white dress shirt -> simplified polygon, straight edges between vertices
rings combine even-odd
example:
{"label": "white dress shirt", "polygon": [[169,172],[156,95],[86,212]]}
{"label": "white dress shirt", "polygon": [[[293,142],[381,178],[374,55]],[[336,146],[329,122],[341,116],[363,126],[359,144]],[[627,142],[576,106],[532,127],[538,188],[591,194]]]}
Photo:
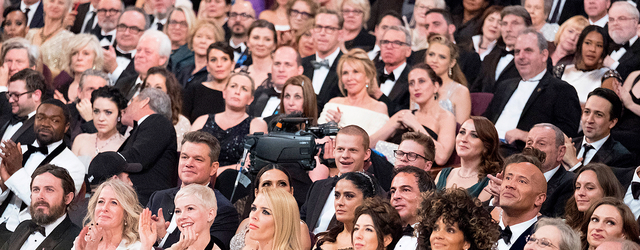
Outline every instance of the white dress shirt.
{"label": "white dress shirt", "polygon": [[[510,239],[510,244],[506,244],[506,243],[501,237],[498,241],[498,245],[497,249],[500,250],[509,250],[511,246],[530,226],[537,222],[538,217],[535,217],[527,221],[514,225],[509,226],[510,229],[512,233],[512,235]],[[499,223],[500,228],[504,230],[505,226],[502,220],[502,218]]]}
{"label": "white dress shirt", "polygon": [[28,18],[27,27],[29,27],[36,11],[39,6],[40,3],[41,5],[41,1],[38,1],[38,2],[31,5],[27,5],[23,2],[25,1],[21,1],[20,6],[21,11],[24,12],[25,12],[28,7],[29,9],[29,13],[27,13]]}
{"label": "white dress shirt", "polygon": [[373,61],[380,51],[381,50],[380,46],[376,44],[372,50],[368,52],[368,57]]}
{"label": "white dress shirt", "polygon": [[313,233],[317,235],[317,234],[322,232],[327,231],[329,225],[332,219],[335,214],[335,187],[333,187],[325,203],[321,213],[318,219],[317,226],[313,231]]}
{"label": "white dress shirt", "polygon": [[[611,52],[610,56],[615,62],[609,68],[616,69],[618,65],[619,67],[619,61],[624,54],[625,54],[627,50],[623,47],[618,50],[614,51]],[[638,36],[636,35],[629,40],[629,46],[632,46],[638,38]]]}
{"label": "white dress shirt", "polygon": [[539,82],[546,72],[546,69],[534,77],[526,81],[522,79],[518,84],[518,86],[505,106],[495,125],[499,135],[499,138],[504,139],[506,132],[516,128],[522,114],[523,110],[531,95],[538,85]]}
{"label": "white dress shirt", "polygon": [[588,20],[589,20],[590,25],[596,25],[600,27],[604,28],[604,27],[608,22],[608,14],[605,15],[605,16],[598,20],[594,22],[589,18]]}
{"label": "white dress shirt", "polygon": [[[400,65],[400,66],[393,70],[394,78],[395,76],[395,81],[391,81],[390,78],[380,85],[380,90],[388,97],[393,88],[400,75],[401,75],[405,68],[406,68],[407,64],[405,61],[404,63]],[[385,74],[389,74],[385,66],[384,72]]]}
{"label": "white dress shirt", "polygon": [[[21,250],[36,250],[41,243],[45,240],[46,236],[43,235],[39,232],[35,232],[29,236],[20,249]],[[66,212],[65,214],[52,223],[47,225],[44,225],[45,233],[46,235],[50,235],[55,228],[67,217],[67,216]]]}
{"label": "white dress shirt", "polygon": [[[314,92],[317,94],[319,94],[326,78],[329,72],[329,68],[322,67],[314,70],[314,73],[312,81],[313,82]],[[334,52],[325,58],[320,58],[317,52],[316,53],[316,61],[319,62],[324,61],[322,60],[327,59],[329,63],[329,67],[331,67],[335,62],[340,50],[339,46]]]}
{"label": "white dress shirt", "polygon": [[87,24],[91,18],[94,14],[94,12],[96,16],[95,16],[92,24],[91,25],[91,29],[95,28],[97,23],[98,23],[97,13],[97,9],[91,4],[90,3],[88,12],[85,15],[81,29],[81,33],[86,33],[85,28]]}
{"label": "white dress shirt", "polygon": [[495,81],[497,81],[499,77],[504,70],[508,65],[514,59],[514,55],[510,54],[504,55],[506,56],[501,57],[496,67],[495,76]]}
{"label": "white dress shirt", "polygon": [[[12,136],[22,127],[23,123],[24,122],[19,122],[14,125],[9,124],[5,131],[5,132],[2,137],[3,142],[5,140],[11,139]],[[36,111],[34,109],[34,111],[28,114],[28,118],[26,119],[29,119],[35,115]]]}
{"label": "white dress shirt", "polygon": [[417,249],[418,245],[418,231],[416,230],[419,223],[413,223],[415,224],[411,225],[414,230],[414,234],[411,236],[407,235],[403,235],[398,241],[395,246],[394,250],[413,250]]}
{"label": "white dress shirt", "polygon": [[233,49],[240,47],[242,52],[236,52],[234,49],[234,61],[237,62],[239,58],[240,58],[242,54],[246,49],[247,48],[245,43],[241,43],[238,45],[235,44],[233,38],[229,39],[229,44]]}
{"label": "white dress shirt", "polygon": [[[492,51],[495,46],[497,42],[497,39],[487,45],[486,50],[482,53],[478,53],[479,56],[481,61],[483,61],[486,56]],[[480,44],[482,40],[482,35],[476,35],[472,37],[472,41],[474,46],[475,51],[478,52],[480,48]]]}
{"label": "white dress shirt", "polygon": [[[585,165],[589,163],[597,152],[603,145],[606,141],[609,138],[610,134],[605,137],[599,140],[589,144],[594,147],[594,149],[589,150],[586,155],[585,155],[583,160],[584,164]],[[583,137],[582,144],[579,149],[577,157],[579,158],[583,155],[585,150],[584,145],[587,144],[586,139],[586,137]],[[575,170],[579,167],[583,165],[582,162],[579,162],[571,168],[570,171],[574,171]]]}
{"label": "white dress shirt", "polygon": [[640,183],[640,177],[638,176],[638,172],[640,169],[640,167],[639,167],[635,169],[631,183],[627,189],[624,198],[624,203],[630,208],[633,213],[635,218],[638,218],[640,215],[640,200],[636,199],[634,199],[632,192],[632,184],[635,182]]}
{"label": "white dress shirt", "polygon": [[552,178],[555,173],[559,170],[560,166],[560,165],[556,167],[555,168],[543,173],[544,176],[547,182]]}
{"label": "white dress shirt", "polygon": [[[261,117],[267,117],[273,115],[278,108],[281,102],[281,100],[279,96],[271,96],[267,102],[261,114]],[[275,91],[280,94],[283,91],[280,91],[276,88],[274,88]]]}
{"label": "white dress shirt", "polygon": [[122,73],[128,66],[132,61],[136,53],[136,49],[129,51],[124,51],[119,48],[119,46],[116,46],[115,50],[118,50],[123,53],[131,53],[132,60],[124,57],[116,57],[116,61],[118,65],[114,72],[110,73],[110,77],[114,85],[115,83]]}

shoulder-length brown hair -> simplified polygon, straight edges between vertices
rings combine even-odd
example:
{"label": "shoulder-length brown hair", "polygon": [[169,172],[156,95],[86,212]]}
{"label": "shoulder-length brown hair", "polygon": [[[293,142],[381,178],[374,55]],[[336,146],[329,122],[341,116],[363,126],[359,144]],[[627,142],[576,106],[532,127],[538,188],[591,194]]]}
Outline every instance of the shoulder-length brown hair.
{"label": "shoulder-length brown hair", "polygon": [[480,179],[484,178],[488,174],[495,174],[501,171],[501,167],[505,161],[499,152],[499,146],[500,140],[496,129],[493,123],[485,117],[479,116],[471,116],[469,120],[473,121],[478,138],[481,140],[485,149],[481,156],[481,162],[479,166],[478,178]]}
{"label": "shoulder-length brown hair", "polygon": [[[310,125],[314,127],[317,123],[318,110],[317,109],[317,102],[316,95],[313,89],[313,86],[310,79],[303,75],[299,75],[290,78],[285,82],[282,93],[280,95],[281,100],[284,99],[284,91],[289,85],[298,86],[302,87],[304,103],[303,104],[303,116],[311,118]],[[284,113],[284,105],[282,101],[281,101],[280,106],[280,111]]]}
{"label": "shoulder-length brown hair", "polygon": [[581,232],[582,250],[589,250],[589,244],[587,240],[588,228],[591,217],[596,209],[602,205],[610,205],[616,208],[622,218],[622,224],[623,233],[626,238],[627,239],[640,244],[640,229],[634,215],[629,208],[621,199],[613,197],[604,197],[595,203],[587,210],[584,222],[581,227]]}
{"label": "shoulder-length brown hair", "polygon": [[[177,79],[169,70],[162,66],[157,66],[149,69],[147,73],[147,79],[149,75],[157,74],[163,76],[165,79],[165,85],[167,93],[170,98],[171,102],[172,118],[171,116],[172,124],[175,125],[178,123],[181,112],[182,106],[182,91]],[[147,80],[146,77],[142,86],[141,90],[146,88]]]}

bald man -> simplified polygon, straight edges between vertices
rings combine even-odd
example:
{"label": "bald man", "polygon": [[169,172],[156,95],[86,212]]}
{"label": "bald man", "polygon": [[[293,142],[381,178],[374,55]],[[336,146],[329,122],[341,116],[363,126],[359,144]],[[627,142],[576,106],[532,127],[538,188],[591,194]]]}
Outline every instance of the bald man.
{"label": "bald man", "polygon": [[541,162],[536,158],[529,155],[517,154],[511,156],[505,160],[505,168],[503,172],[503,181],[500,188],[499,205],[502,210],[498,218],[501,231],[501,237],[498,242],[498,250],[518,250],[523,249],[526,244],[526,237],[533,233],[539,211],[546,198],[547,186],[546,180],[541,170]]}

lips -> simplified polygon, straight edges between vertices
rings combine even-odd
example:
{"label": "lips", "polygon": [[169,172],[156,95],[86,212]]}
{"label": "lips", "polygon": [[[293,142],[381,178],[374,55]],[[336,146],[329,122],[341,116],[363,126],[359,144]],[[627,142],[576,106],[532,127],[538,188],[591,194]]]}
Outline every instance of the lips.
{"label": "lips", "polygon": [[249,229],[254,230],[256,230],[260,228],[256,225],[252,223],[250,224],[249,225]]}
{"label": "lips", "polygon": [[604,238],[605,237],[600,234],[596,233],[592,233],[590,236],[595,240],[603,240]]}
{"label": "lips", "polygon": [[189,227],[194,225],[194,223],[192,222],[186,222],[179,225],[183,228]]}
{"label": "lips", "polygon": [[337,211],[334,213],[339,214],[341,215],[346,213],[346,211],[344,210],[335,210]]}

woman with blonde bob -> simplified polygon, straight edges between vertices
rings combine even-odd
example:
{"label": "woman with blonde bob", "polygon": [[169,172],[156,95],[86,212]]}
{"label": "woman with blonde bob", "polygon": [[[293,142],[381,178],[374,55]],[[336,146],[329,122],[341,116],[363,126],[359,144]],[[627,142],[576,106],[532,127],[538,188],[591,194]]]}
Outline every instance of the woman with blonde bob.
{"label": "woman with blonde bob", "polygon": [[117,179],[109,179],[98,186],[95,192],[89,201],[88,205],[87,214],[84,220],[85,226],[75,241],[73,249],[83,250],[89,249],[139,250],[141,246],[138,230],[138,223],[140,212],[143,210],[139,203],[136,192],[131,186]]}
{"label": "woman with blonde bob", "polygon": [[[197,184],[192,184],[181,188],[177,193],[174,199],[175,207],[176,223],[181,235],[180,240],[167,249],[181,250],[185,249],[196,250],[205,250],[218,249],[222,242],[210,235],[210,228],[216,218],[217,202],[214,191],[209,187]],[[142,243],[141,249],[151,249],[157,238],[156,225],[151,218],[152,212],[146,207],[140,217],[139,230]]]}
{"label": "woman with blonde bob", "polygon": [[94,35],[88,34],[80,34],[69,40],[67,45],[70,50],[69,54],[62,58],[63,71],[53,79],[53,86],[56,90],[55,97],[60,100],[66,103],[72,102],[76,100],[79,90],[80,79],[84,71],[88,69],[102,70],[104,62],[103,54],[103,50],[100,45],[98,40]]}
{"label": "woman with blonde bob", "polygon": [[559,27],[554,40],[555,49],[549,56],[552,61],[552,65],[569,65],[574,63],[574,58],[578,43],[578,39],[582,31],[589,23],[587,19],[584,16],[578,15],[568,19]]}
{"label": "woman with blonde bob", "polygon": [[262,188],[256,197],[251,208],[249,229],[246,234],[246,246],[242,249],[281,250],[297,250],[302,249],[299,237],[300,233],[300,227],[299,212],[297,204],[293,196],[288,192],[281,188]]}
{"label": "woman with blonde bob", "polygon": [[348,125],[357,125],[364,129],[369,135],[373,134],[383,126],[389,118],[386,104],[371,97],[374,92],[374,88],[378,88],[376,68],[364,50],[360,49],[353,49],[342,56],[338,62],[337,73],[339,80],[339,88],[341,92],[345,97],[336,97],[331,99],[325,106],[318,120],[318,124],[322,124],[331,121],[337,122],[340,127],[344,127]]}

